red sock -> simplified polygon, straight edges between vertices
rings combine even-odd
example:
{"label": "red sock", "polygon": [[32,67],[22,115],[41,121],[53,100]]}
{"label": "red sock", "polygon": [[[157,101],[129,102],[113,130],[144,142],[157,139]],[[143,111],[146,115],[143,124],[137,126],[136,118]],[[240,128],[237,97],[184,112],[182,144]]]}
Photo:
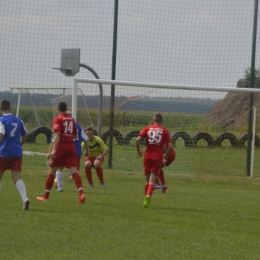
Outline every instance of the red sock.
{"label": "red sock", "polygon": [[144,193],[145,197],[147,194],[148,186],[150,185],[146,184],[144,186]]}
{"label": "red sock", "polygon": [[93,184],[92,176],[92,172],[90,167],[85,167],[85,170],[86,176],[88,180],[89,184]]}
{"label": "red sock", "polygon": [[97,167],[99,168],[96,168],[96,172],[98,176],[100,183],[104,183],[103,175],[103,171],[101,167]]}
{"label": "red sock", "polygon": [[162,186],[165,185],[165,181],[164,174],[163,170],[161,168],[159,175],[158,173],[158,177],[160,181]]}
{"label": "red sock", "polygon": [[54,175],[49,173],[47,176],[45,184],[45,192],[44,197],[47,198],[49,197],[50,193],[51,190],[54,183],[55,176]]}
{"label": "red sock", "polygon": [[154,188],[154,184],[152,183],[150,183],[148,187],[147,194],[148,195],[151,197],[153,193]]}
{"label": "red sock", "polygon": [[74,172],[76,173],[72,173],[72,176],[73,178],[79,193],[79,196],[83,193],[82,180],[78,172]]}
{"label": "red sock", "polygon": [[160,185],[158,177],[155,182],[155,184]]}

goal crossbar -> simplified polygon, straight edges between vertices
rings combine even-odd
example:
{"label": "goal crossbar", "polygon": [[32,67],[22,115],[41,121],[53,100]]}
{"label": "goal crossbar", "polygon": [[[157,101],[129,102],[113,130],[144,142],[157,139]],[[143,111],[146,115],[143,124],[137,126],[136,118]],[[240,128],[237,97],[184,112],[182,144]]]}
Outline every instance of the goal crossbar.
{"label": "goal crossbar", "polygon": [[132,81],[112,80],[104,79],[82,78],[74,78],[75,81],[79,83],[88,83],[101,84],[126,86],[139,87],[161,88],[162,89],[171,89],[192,90],[199,90],[210,91],[231,92],[241,92],[256,93],[260,93],[260,89],[250,88],[236,88],[228,87],[206,86],[186,85],[172,84],[152,83],[136,82]]}

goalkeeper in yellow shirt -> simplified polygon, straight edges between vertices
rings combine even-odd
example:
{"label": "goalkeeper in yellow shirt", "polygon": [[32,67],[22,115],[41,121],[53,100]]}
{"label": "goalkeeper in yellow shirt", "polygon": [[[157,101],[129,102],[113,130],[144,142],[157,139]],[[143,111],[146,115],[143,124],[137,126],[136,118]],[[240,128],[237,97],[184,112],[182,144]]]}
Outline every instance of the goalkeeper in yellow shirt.
{"label": "goalkeeper in yellow shirt", "polygon": [[[105,187],[103,172],[101,166],[104,161],[104,156],[107,154],[108,150],[106,144],[104,143],[102,139],[95,135],[95,130],[91,127],[87,127],[85,130],[87,135],[89,139],[88,144],[89,142],[89,156],[86,157],[85,164],[85,171],[87,179],[89,183],[90,187],[94,187],[94,185],[92,177],[92,173],[91,168],[94,167],[95,169],[100,182],[101,187]],[[82,147],[84,153],[85,146],[84,142],[83,144],[82,142]]]}

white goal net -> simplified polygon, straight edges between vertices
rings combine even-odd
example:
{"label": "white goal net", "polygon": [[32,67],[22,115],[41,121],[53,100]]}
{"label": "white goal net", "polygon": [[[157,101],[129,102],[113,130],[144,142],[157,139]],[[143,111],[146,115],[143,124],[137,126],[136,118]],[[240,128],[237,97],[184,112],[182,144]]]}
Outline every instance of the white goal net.
{"label": "white goal net", "polygon": [[[104,95],[104,105],[102,137],[109,146],[109,140],[110,100],[111,84],[115,85],[115,99],[113,133],[112,168],[120,170],[142,172],[142,160],[135,153],[135,141],[136,137],[143,127],[150,124],[153,114],[159,111],[163,116],[163,125],[170,131],[176,154],[176,158],[172,165],[165,168],[166,174],[187,174],[194,173],[198,174],[245,175],[247,155],[248,129],[248,116],[249,110],[249,89],[225,88],[213,88],[190,86],[185,86],[146,84],[118,81],[101,80],[85,79],[76,79],[80,87],[88,90],[88,99],[95,96],[96,83],[103,83]],[[260,109],[260,90],[254,90],[254,105]],[[260,125],[256,124],[255,148],[259,146]],[[144,143],[141,149],[145,149]]]}
{"label": "white goal net", "polygon": [[[57,107],[59,102],[63,101],[67,103],[68,110],[72,110],[72,88],[12,88],[11,93],[11,99],[13,104],[16,105],[16,113],[24,122],[27,125],[28,131],[38,127],[44,126],[52,129],[52,121],[54,117],[58,115]],[[86,102],[86,98],[83,94],[82,90],[79,88],[77,89],[78,117],[80,119],[80,123],[84,128],[90,125],[93,126],[89,109]]]}

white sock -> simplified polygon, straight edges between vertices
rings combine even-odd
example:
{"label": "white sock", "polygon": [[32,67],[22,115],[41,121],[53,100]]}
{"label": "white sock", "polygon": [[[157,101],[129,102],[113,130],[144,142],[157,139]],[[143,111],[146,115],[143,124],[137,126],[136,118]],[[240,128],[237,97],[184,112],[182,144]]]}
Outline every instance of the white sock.
{"label": "white sock", "polygon": [[56,176],[58,188],[58,190],[63,190],[64,182],[64,176],[63,172],[56,172]]}
{"label": "white sock", "polygon": [[26,198],[27,200],[26,188],[24,182],[21,180],[20,180],[16,182],[16,185],[17,189],[19,192],[23,202],[25,201]]}

